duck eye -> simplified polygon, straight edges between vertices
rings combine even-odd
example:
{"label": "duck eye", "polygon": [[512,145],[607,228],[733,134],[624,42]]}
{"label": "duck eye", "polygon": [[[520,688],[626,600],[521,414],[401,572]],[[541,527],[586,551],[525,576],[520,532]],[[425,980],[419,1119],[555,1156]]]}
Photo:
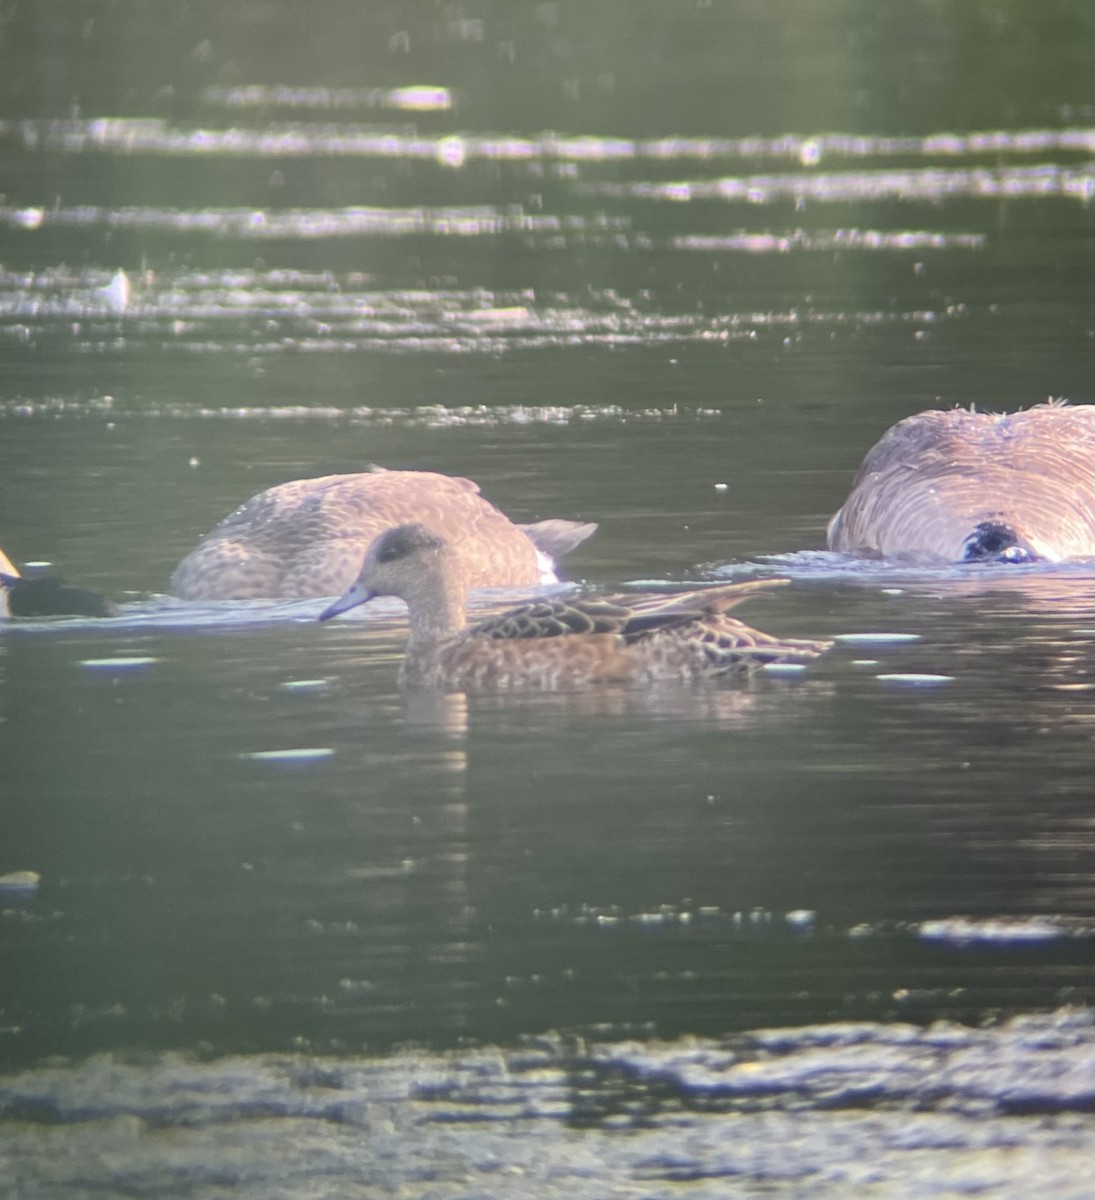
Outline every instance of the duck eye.
{"label": "duck eye", "polygon": [[399,559],[413,553],[416,548],[418,540],[413,529],[407,528],[398,528],[390,531],[383,539],[377,548],[377,563],[388,563]]}
{"label": "duck eye", "polygon": [[390,563],[406,557],[412,557],[422,552],[435,551],[441,547],[438,539],[425,528],[417,525],[408,525],[389,530],[375,546],[375,560],[377,564]]}

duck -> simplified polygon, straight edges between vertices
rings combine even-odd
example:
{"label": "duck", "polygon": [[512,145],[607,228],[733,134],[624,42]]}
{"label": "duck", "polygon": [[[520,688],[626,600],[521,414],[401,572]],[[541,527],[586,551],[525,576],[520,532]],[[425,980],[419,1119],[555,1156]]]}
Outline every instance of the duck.
{"label": "duck", "polygon": [[827,527],[828,548],[837,552],[929,562],[1019,563],[1058,562],[1095,556],[1095,405],[1074,405],[1051,400],[1020,411],[999,414],[963,408],[924,411],[895,423],[869,451],[856,474],[849,496]]}
{"label": "duck", "polygon": [[772,637],[726,615],[729,609],[760,592],[787,584],[787,579],[765,579],[669,594],[655,593],[603,597],[535,599],[466,626],[467,579],[464,561],[450,541],[421,523],[407,523],[385,531],[370,544],[358,580],[319,615],[323,622],[382,595],[399,597],[409,610],[409,635],[399,678],[403,687],[443,691],[562,690],[604,683],[641,684],[746,675],[765,663],[810,663],[831,646],[828,641]]}
{"label": "duck", "polygon": [[479,485],[470,479],[426,471],[392,470],[373,466],[369,471],[293,480],[255,494],[206,534],[176,567],[170,579],[169,592],[185,600],[300,599],[335,596],[346,590],[357,576],[368,544],[386,528],[412,521],[423,523],[450,541],[464,561],[469,587],[509,587],[556,583],[555,563],[594,533],[598,525],[556,518],[525,525],[514,523],[480,494]]}
{"label": "duck", "polygon": [[60,577],[52,574],[40,574],[24,577],[0,548],[0,617],[84,616],[103,617],[117,615],[117,609],[111,600],[97,591],[70,584]]}

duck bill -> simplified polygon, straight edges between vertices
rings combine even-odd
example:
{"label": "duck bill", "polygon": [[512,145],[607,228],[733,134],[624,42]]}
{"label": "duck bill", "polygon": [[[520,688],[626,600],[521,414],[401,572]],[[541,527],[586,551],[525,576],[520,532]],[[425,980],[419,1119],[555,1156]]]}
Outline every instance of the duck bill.
{"label": "duck bill", "polygon": [[344,594],[329,605],[319,616],[318,621],[325,621],[348,611],[375,598],[377,594],[367,589],[359,583],[355,583]]}

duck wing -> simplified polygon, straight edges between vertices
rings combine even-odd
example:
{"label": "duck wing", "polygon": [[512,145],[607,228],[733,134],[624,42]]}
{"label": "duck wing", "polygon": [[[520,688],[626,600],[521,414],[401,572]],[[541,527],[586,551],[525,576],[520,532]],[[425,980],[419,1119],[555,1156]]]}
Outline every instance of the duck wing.
{"label": "duck wing", "polygon": [[773,578],[723,585],[674,594],[657,593],[637,595],[630,600],[631,617],[620,631],[629,643],[634,642],[663,630],[709,625],[723,614],[759,592],[786,585],[790,580]]}
{"label": "duck wing", "polygon": [[578,634],[619,634],[632,613],[630,609],[607,599],[590,598],[581,600],[544,599],[527,603],[487,618],[469,627],[467,634],[495,639],[536,639]]}
{"label": "duck wing", "polygon": [[672,594],[652,593],[567,599],[563,598],[536,600],[488,617],[468,628],[467,634],[495,639],[527,639],[577,635],[618,635],[630,643],[661,631],[702,622],[726,611],[759,591],[786,585],[786,579],[764,579]]}

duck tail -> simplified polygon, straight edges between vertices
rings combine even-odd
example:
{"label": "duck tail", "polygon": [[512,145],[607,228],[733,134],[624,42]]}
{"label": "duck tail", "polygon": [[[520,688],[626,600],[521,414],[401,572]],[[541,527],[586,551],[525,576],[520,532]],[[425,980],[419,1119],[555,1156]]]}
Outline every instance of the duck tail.
{"label": "duck tail", "polygon": [[1020,537],[1013,527],[1001,521],[984,521],[979,524],[963,543],[963,561],[970,562],[991,561],[1017,563],[1038,561],[1039,556]]}
{"label": "duck tail", "polygon": [[689,594],[693,604],[697,603],[705,611],[713,613],[725,613],[760,592],[787,586],[791,581],[786,578],[764,578],[708,588]]}
{"label": "duck tail", "polygon": [[519,526],[534,544],[536,548],[555,562],[558,562],[591,536],[598,528],[597,523],[586,523],[556,518]]}

